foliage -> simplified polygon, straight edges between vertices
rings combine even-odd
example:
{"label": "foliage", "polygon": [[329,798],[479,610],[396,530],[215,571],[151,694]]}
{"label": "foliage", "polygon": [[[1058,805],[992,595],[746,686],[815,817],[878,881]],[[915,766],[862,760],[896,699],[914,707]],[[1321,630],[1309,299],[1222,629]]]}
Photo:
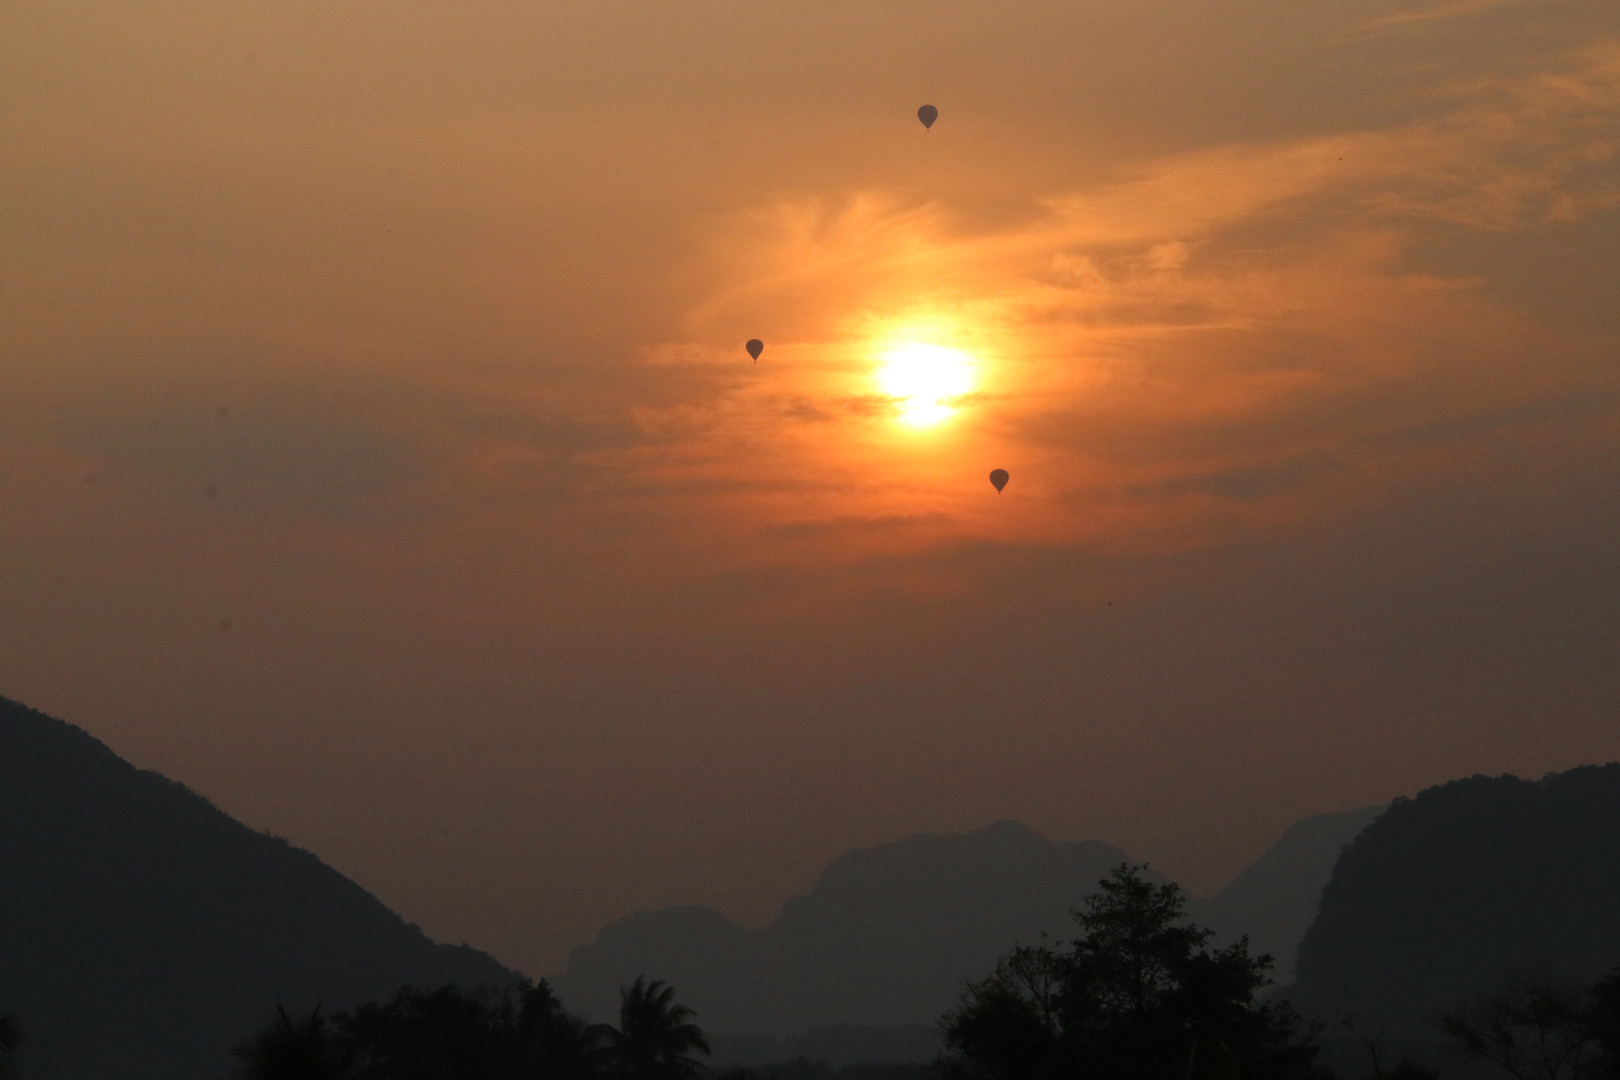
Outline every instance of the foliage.
{"label": "foliage", "polygon": [[1340,1025],[1349,1036],[1367,1051],[1372,1069],[1371,1080],[1440,1080],[1439,1070],[1415,1061],[1408,1057],[1402,1057],[1392,1069],[1384,1067],[1380,1035],[1371,1035],[1359,1030],[1354,1018],[1347,1017],[1342,1020]]}
{"label": "foliage", "polygon": [[518,1007],[515,1017],[522,1069],[521,1075],[532,1080],[588,1080],[598,1072],[603,1059],[601,1030],[582,1018],[568,1012],[544,979],[537,984],[524,982],[518,992]]}
{"label": "foliage", "polygon": [[599,1056],[600,1034],[582,1019],[567,1012],[544,980],[537,984],[524,981],[513,994],[465,993],[450,985],[428,992],[405,988],[386,1003],[365,1005],[338,1020],[355,1060],[355,1080],[583,1080],[593,1075]]}
{"label": "foliage", "polygon": [[1441,1073],[1438,1069],[1416,1062],[1411,1059],[1403,1056],[1392,1069],[1381,1074],[1380,1080],[1440,1080]]}
{"label": "foliage", "polygon": [[348,1062],[318,1004],[307,1017],[294,1020],[279,1003],[272,1023],[236,1050],[242,1080],[336,1080],[347,1073]]}
{"label": "foliage", "polygon": [[1064,947],[1017,947],[986,979],[968,985],[958,1006],[943,1018],[948,1071],[975,1080],[1036,1080],[1049,1076],[1076,1076],[1107,1080],[1269,1080],[1308,1073],[1316,1055],[1315,1034],[1285,1003],[1257,1001],[1257,995],[1268,983],[1269,956],[1250,957],[1246,938],[1225,949],[1208,949],[1212,932],[1184,920],[1184,897],[1177,885],[1150,882],[1142,868],[1123,863],[1074,916],[1082,935]]}
{"label": "foliage", "polygon": [[[1497,1065],[1518,1080],[1594,1080],[1604,1069],[1604,1049],[1593,1024],[1596,1011],[1588,995],[1544,981],[1512,984],[1468,1008],[1446,1015],[1439,1026],[1454,1049],[1470,1060],[1487,1060]],[[1592,996],[1601,999],[1602,983]]]}
{"label": "foliage", "polygon": [[702,1032],[691,1020],[695,1014],[686,1006],[674,1004],[674,989],[658,979],[650,982],[639,977],[631,986],[621,990],[620,1024],[618,1028],[604,1027],[600,1029],[606,1045],[608,1066],[615,1076],[628,1080],[693,1080],[707,1070],[692,1054],[696,1052],[707,1056],[712,1052]]}
{"label": "foliage", "polygon": [[428,991],[404,988],[386,1003],[365,1005],[338,1020],[355,1057],[357,1080],[493,1080],[509,1075],[513,1065],[512,1017],[507,1003],[461,992],[451,985]]}
{"label": "foliage", "polygon": [[800,1057],[784,1061],[751,1067],[734,1067],[715,1074],[715,1080],[940,1080],[937,1068],[926,1063],[866,1062],[835,1067],[823,1060]]}
{"label": "foliage", "polygon": [[1599,1044],[1603,1052],[1602,1072],[1606,1080],[1620,1080],[1620,968],[1594,985],[1590,992],[1588,1006],[1588,1020],[1590,1036]]}
{"label": "foliage", "polygon": [[15,1015],[0,1015],[0,1080],[15,1080],[17,1075],[14,1056],[22,1040],[22,1026],[20,1021]]}
{"label": "foliage", "polygon": [[271,1024],[238,1050],[243,1080],[678,1080],[695,1080],[707,1071],[691,1054],[710,1050],[688,1007],[674,1003],[673,990],[663,983],[640,980],[623,992],[619,1027],[593,1025],[567,1011],[546,982],[522,982],[512,993],[464,992],[451,985],[425,992],[406,987],[385,1002],[368,1004],[333,1017],[330,1026],[317,1007],[307,1019],[293,1020],[280,1005]]}

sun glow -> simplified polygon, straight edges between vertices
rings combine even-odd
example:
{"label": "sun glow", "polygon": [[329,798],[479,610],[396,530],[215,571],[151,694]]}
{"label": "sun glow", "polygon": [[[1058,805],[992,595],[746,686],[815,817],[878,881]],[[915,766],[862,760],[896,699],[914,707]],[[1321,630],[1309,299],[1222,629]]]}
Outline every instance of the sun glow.
{"label": "sun glow", "polygon": [[961,398],[973,389],[975,362],[971,356],[957,349],[929,343],[906,343],[883,353],[876,374],[877,383],[883,393],[895,400],[901,422],[911,427],[928,427],[943,421],[954,413]]}

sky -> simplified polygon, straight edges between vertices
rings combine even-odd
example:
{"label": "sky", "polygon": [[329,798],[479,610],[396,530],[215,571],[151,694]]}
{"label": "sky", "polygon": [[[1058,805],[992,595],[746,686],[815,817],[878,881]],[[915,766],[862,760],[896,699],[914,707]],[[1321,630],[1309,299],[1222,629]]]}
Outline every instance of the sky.
{"label": "sky", "polygon": [[243,820],[312,850],[428,931],[543,976],[614,917],[675,903],[705,904],[757,926],[848,848],[1015,818],[1057,840],[1104,839],[1209,895],[1302,815],[1364,806],[1471,773],[1541,773],[1620,757],[1620,20],[1612,0],[926,0],[0,0],[0,692],[83,726],[134,763],[175,777]]}

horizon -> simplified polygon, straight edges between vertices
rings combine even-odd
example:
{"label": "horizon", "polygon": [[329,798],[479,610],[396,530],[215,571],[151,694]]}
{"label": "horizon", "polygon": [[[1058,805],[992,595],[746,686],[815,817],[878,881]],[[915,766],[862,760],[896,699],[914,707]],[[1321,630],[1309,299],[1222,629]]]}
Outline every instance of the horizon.
{"label": "horizon", "polygon": [[1620,31],[1612,0],[1356,0],[1329,6],[1262,0],[1219,9],[1190,0],[777,0],[449,2],[0,2],[0,693],[82,727],[129,761],[182,782],[243,822],[310,850],[440,941],[471,941],[521,970],[548,971],[615,917],[683,902],[758,926],[842,851],[1010,818],[1056,840],[1103,839],[1207,897],[1304,815],[1365,807],[1467,775],[1538,775],[1620,758],[1620,259]]}

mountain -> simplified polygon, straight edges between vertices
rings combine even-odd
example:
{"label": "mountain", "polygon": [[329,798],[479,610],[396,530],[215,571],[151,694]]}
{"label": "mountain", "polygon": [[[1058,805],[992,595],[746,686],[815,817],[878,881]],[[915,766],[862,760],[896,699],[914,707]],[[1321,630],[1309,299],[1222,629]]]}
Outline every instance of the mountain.
{"label": "mountain", "polygon": [[18,1069],[31,1080],[75,1078],[213,1080],[230,1070],[230,1048],[269,1019],[277,1002],[305,1010],[318,1001],[333,1009],[390,994],[403,985],[509,984],[516,975],[476,949],[435,944],[360,887],[304,851],[239,823],[182,785],[132,766],[81,730],[0,697],[0,1012],[18,1013],[26,1029]]}
{"label": "mountain", "polygon": [[616,1006],[618,987],[643,973],[671,981],[708,1030],[760,1036],[792,1036],[815,1027],[928,1025],[955,1000],[963,978],[983,976],[1014,942],[1034,943],[1043,933],[1066,934],[1070,909],[1127,855],[1102,842],[1057,845],[1016,822],[1006,821],[970,834],[924,835],[849,852],[830,863],[809,893],[789,900],[775,921],[763,929],[744,929],[709,909],[685,907],[638,913],[606,927],[593,942],[571,953],[566,973],[551,980],[564,1000],[594,1016],[607,1017]]}
{"label": "mountain", "polygon": [[1386,809],[1381,805],[1307,817],[1292,824],[1278,841],[1212,900],[1195,900],[1188,907],[1195,920],[1219,931],[1215,942],[1225,945],[1244,933],[1250,936],[1251,952],[1270,954],[1276,963],[1271,976],[1279,987],[1293,981],[1297,948],[1317,915],[1322,891],[1345,847]]}
{"label": "mountain", "polygon": [[[983,976],[1012,945],[1072,934],[1071,912],[1127,854],[1102,842],[1056,844],[1016,822],[1005,821],[969,834],[924,835],[851,852],[830,863],[809,894],[789,900],[776,920],[762,929],[745,929],[708,908],[678,907],[637,913],[605,927],[593,942],[571,953],[566,973],[551,980],[566,1000],[596,1017],[611,1016],[619,986],[642,974],[671,981],[710,1031],[778,1040],[817,1028],[835,1058],[859,1053],[853,1034],[847,1052],[832,1045],[851,1031],[888,1054],[915,1051],[917,1024],[931,1031],[940,1013],[955,1002],[964,979]],[[1190,900],[1191,917],[1220,931],[1223,942],[1248,932],[1257,950],[1273,953],[1284,976],[1291,975],[1295,948],[1315,915],[1318,897],[1342,848],[1382,807],[1304,818],[1214,900]],[[768,1051],[750,1048],[750,1060]]]}
{"label": "mountain", "polygon": [[1297,980],[1289,995],[1297,1005],[1326,1017],[1354,1014],[1366,1029],[1413,1037],[1433,1036],[1436,1017],[1514,977],[1548,975],[1582,985],[1620,965],[1620,764],[1578,768],[1535,781],[1479,776],[1442,785],[1396,802],[1353,841],[1341,857],[1323,894],[1320,914],[1300,945]]}

